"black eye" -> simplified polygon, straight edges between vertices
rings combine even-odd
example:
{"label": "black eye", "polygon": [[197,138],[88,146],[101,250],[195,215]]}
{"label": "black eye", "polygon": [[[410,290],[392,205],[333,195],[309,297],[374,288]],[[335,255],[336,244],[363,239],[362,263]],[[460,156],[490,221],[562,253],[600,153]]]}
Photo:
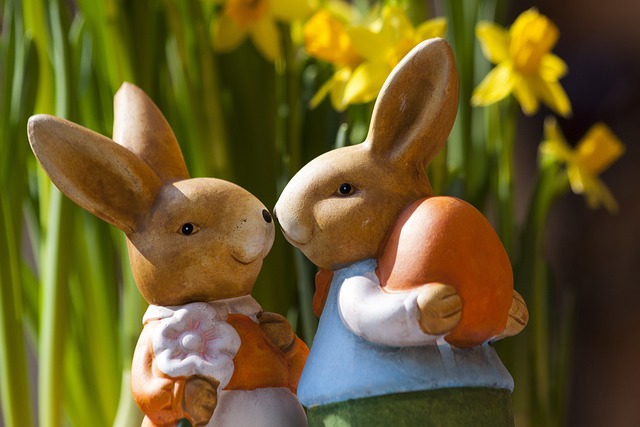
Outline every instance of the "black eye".
{"label": "black eye", "polygon": [[339,186],[338,191],[337,190],[338,195],[345,196],[349,195],[353,193],[355,189],[351,184],[347,183],[344,183]]}
{"label": "black eye", "polygon": [[272,222],[272,218],[268,211],[265,209],[263,209],[262,212],[263,219],[268,223],[270,223]]}
{"label": "black eye", "polygon": [[186,223],[182,225],[180,231],[182,235],[188,236],[194,233],[195,229],[195,226],[191,223]]}

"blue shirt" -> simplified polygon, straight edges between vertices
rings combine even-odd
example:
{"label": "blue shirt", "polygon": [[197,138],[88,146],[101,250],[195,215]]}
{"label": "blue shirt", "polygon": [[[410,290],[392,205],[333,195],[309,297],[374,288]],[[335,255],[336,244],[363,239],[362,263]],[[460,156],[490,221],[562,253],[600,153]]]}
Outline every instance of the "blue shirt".
{"label": "blue shirt", "polygon": [[351,332],[342,322],[338,302],[340,291],[345,279],[376,270],[376,260],[371,259],[358,262],[335,272],[312,346],[298,386],[297,396],[305,407],[310,407],[360,398],[404,392],[456,387],[483,387],[513,390],[513,380],[491,345],[486,344],[468,349],[457,349],[446,344],[399,347],[382,345],[370,342]]}

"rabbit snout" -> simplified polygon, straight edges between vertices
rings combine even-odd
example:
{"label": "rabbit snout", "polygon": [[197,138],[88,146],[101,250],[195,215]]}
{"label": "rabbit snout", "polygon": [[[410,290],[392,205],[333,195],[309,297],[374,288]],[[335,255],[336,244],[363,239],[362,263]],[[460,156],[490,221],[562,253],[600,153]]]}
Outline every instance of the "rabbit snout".
{"label": "rabbit snout", "polygon": [[[292,215],[285,215],[287,214],[279,215],[278,212],[278,205],[275,206],[273,213],[275,218],[277,219],[283,234],[287,240],[293,245],[299,248],[310,242],[313,236],[313,227],[309,226],[306,226],[298,220]],[[281,211],[287,211],[281,207]]]}
{"label": "rabbit snout", "polygon": [[271,217],[268,211],[264,208],[258,207],[258,209],[252,209],[237,222],[229,237],[230,243],[230,251],[231,255],[234,259],[242,264],[248,264],[265,257],[273,243],[275,232],[275,228]]}

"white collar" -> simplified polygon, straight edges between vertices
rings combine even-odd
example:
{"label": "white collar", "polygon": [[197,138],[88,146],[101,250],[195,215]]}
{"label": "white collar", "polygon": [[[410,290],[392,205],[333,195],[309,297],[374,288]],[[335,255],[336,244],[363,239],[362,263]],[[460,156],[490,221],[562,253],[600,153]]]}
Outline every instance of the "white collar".
{"label": "white collar", "polygon": [[225,320],[229,314],[240,314],[251,318],[257,322],[257,315],[263,310],[255,299],[249,295],[246,296],[238,297],[206,302],[197,302],[174,306],[167,306],[149,305],[149,306],[143,317],[143,324],[156,320],[159,320],[173,316],[175,311],[183,309],[189,310],[195,308],[205,308],[209,311],[217,318],[221,320]]}

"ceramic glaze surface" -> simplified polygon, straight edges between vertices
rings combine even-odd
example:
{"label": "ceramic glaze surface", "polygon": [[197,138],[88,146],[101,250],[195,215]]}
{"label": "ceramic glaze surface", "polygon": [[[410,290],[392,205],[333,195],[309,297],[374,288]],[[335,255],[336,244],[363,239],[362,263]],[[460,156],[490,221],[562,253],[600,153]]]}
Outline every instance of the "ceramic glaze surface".
{"label": "ceramic glaze surface", "polygon": [[[313,304],[314,312],[320,316],[319,327],[299,387],[299,399],[314,413],[328,418],[314,419],[315,426],[331,419],[330,425],[339,425],[342,416],[358,418],[370,409],[372,400],[389,409],[395,401],[401,408],[419,398],[429,401],[425,407],[440,407],[452,412],[465,412],[465,419],[473,420],[475,412],[464,402],[453,405],[450,396],[484,397],[504,419],[512,418],[505,405],[514,383],[490,343],[518,333],[527,325],[528,313],[525,303],[513,287],[513,273],[505,249],[488,221],[470,204],[452,197],[434,195],[425,170],[445,144],[455,119],[458,103],[458,76],[452,49],[445,40],[436,38],[421,42],[402,59],[385,81],[374,107],[367,137],[361,144],[338,148],[318,156],[297,172],[284,189],[273,211],[287,240],[319,267]],[[419,404],[405,419],[400,411],[379,421],[381,425],[423,425],[419,421],[440,422],[421,413]]]}
{"label": "ceramic glaze surface", "polygon": [[215,178],[190,178],[175,135],[161,112],[147,95],[134,85],[124,83],[115,96],[114,140],[54,116],[38,115],[30,118],[28,126],[29,141],[37,158],[55,185],[69,198],[88,211],[122,230],[126,235],[133,276],[142,295],[150,304],[132,361],[131,384],[133,398],[146,416],[142,425],[172,427],[185,418],[194,426],[234,426],[243,425],[268,426],[277,425],[306,426],[305,413],[294,395],[308,350],[282,315],[264,312],[249,295],[274,240],[275,228],[269,212],[255,196],[235,184]]}
{"label": "ceramic glaze surface", "polygon": [[[344,324],[339,302],[343,287],[360,279],[368,280],[375,271],[376,260],[365,260],[335,272],[329,293],[302,377],[298,386],[298,396],[303,405],[310,407],[353,399],[411,391],[467,386],[495,388],[513,390],[513,380],[492,347],[487,344],[468,349],[458,349],[423,333],[425,341],[433,343],[425,345],[395,346],[376,344],[355,334]],[[385,328],[384,319],[380,319],[379,328]]]}

